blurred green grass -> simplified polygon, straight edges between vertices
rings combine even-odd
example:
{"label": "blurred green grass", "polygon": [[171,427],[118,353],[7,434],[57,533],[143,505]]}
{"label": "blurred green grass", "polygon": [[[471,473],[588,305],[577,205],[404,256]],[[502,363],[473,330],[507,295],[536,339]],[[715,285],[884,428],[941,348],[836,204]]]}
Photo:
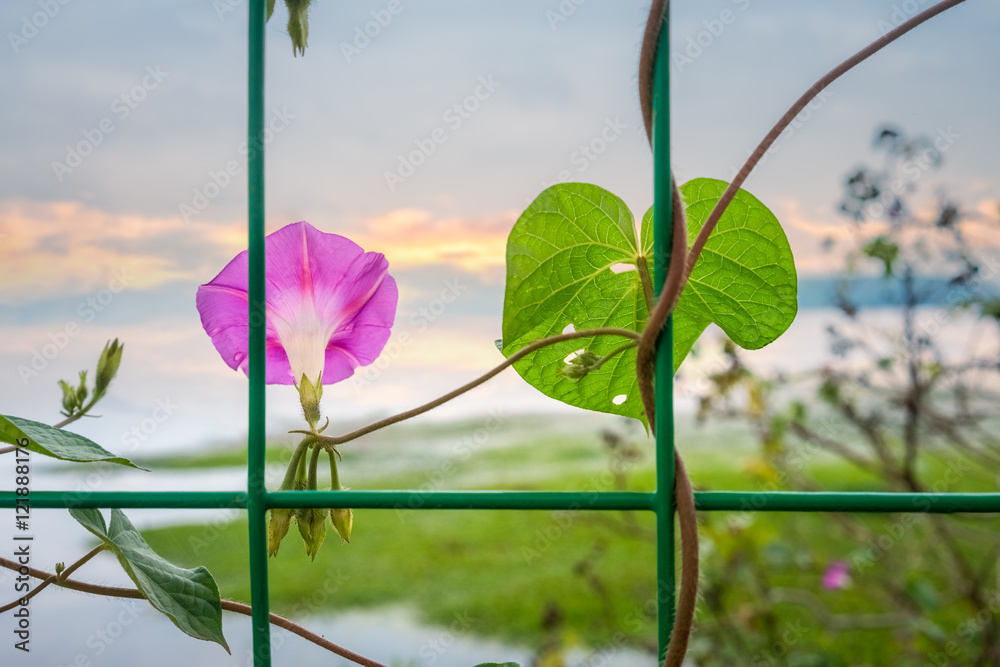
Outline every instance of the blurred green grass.
{"label": "blurred green grass", "polygon": [[[559,634],[563,642],[597,646],[613,641],[621,631],[633,646],[655,646],[655,623],[642,609],[655,594],[655,549],[649,536],[654,528],[651,514],[460,511],[357,510],[351,545],[343,545],[331,529],[315,563],[308,560],[294,526],[269,566],[272,611],[295,618],[353,608],[401,604],[416,608],[427,622],[447,626],[458,613],[474,618],[473,632],[536,647],[554,632],[543,627],[543,618],[557,608],[563,620]],[[800,663],[821,665],[902,664],[893,626],[870,629],[843,627],[830,632],[830,619],[867,614],[890,621],[899,601],[878,594],[875,580],[903,562],[914,569],[911,594],[928,601],[926,629],[915,628],[910,639],[919,643],[921,632],[951,632],[969,615],[960,600],[934,599],[933,591],[946,589],[948,573],[938,549],[925,547],[934,537],[921,523],[908,526],[896,544],[842,590],[826,591],[820,585],[823,569],[834,560],[849,560],[871,546],[836,537],[832,526],[839,518],[829,514],[758,513],[734,518],[749,521],[736,530],[728,513],[701,513],[704,576],[725,583],[725,608],[748,616],[734,621],[751,638],[764,632],[753,613],[762,585],[787,592],[787,600],[767,601],[772,624],[804,622],[810,634],[795,651],[809,657]],[[572,490],[615,490],[616,480],[595,422],[580,421],[571,426],[548,417],[512,418],[475,448],[469,447],[483,420],[400,431],[373,441],[344,446],[341,480],[352,488]],[[677,436],[696,489],[767,489],[768,472],[758,461],[751,431],[729,423],[700,428],[681,418]],[[213,572],[225,597],[249,602],[247,523],[241,519],[222,526],[184,526],[144,531],[155,551],[182,566],[206,565]],[[882,490],[880,480],[831,455],[813,452],[803,459],[807,470],[825,488],[852,491]],[[639,429],[626,434],[640,454],[627,471],[627,490],[650,491],[654,485],[653,445]],[[199,468],[245,464],[245,453],[235,449],[149,463],[151,467]],[[953,490],[982,491],[997,488],[992,472],[974,467]],[[943,452],[924,456],[921,472],[928,481],[942,477],[954,454]],[[893,530],[902,515],[870,515],[860,519],[878,534]],[[699,622],[714,622],[712,604],[701,604]],[[268,459],[283,460],[289,453],[275,448]],[[619,422],[602,422],[624,433]]]}

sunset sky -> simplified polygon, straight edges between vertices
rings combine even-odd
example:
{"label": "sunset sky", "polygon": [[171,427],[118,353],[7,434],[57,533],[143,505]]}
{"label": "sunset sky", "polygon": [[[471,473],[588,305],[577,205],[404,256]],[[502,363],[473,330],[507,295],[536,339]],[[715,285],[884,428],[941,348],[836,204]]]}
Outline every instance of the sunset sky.
{"label": "sunset sky", "polygon": [[[402,9],[386,21],[388,0],[341,2],[314,0],[306,56],[293,58],[282,2],[267,29],[267,210],[268,232],[302,219],[386,255],[401,292],[394,338],[407,331],[411,345],[396,347],[378,372],[328,388],[323,405],[335,425],[409,408],[476,376],[502,360],[493,343],[500,336],[506,235],[521,212],[544,187],[560,179],[595,183],[621,196],[638,216],[651,205],[651,156],[641,124],[636,87],[637,55],[649,0],[512,0],[505,2],[400,0]],[[126,345],[121,371],[96,420],[85,420],[78,429],[126,456],[129,431],[145,423],[141,446],[152,451],[191,447],[245,433],[246,379],[223,364],[200,325],[193,295],[246,245],[246,0],[108,0],[97,3],[34,0],[2,3],[0,129],[0,363],[2,412],[53,423],[59,407],[58,381],[94,365],[103,342],[118,336]],[[931,203],[940,188],[986,218],[996,216],[1000,179],[1000,79],[1000,3],[970,0],[916,30],[833,85],[744,186],[773,210],[788,233],[801,275],[828,275],[839,267],[841,254],[820,250],[821,239],[846,237],[848,227],[835,208],[847,170],[876,159],[870,148],[876,128],[890,122],[910,133],[951,136],[942,168],[919,176]],[[813,81],[922,2],[713,0],[674,2],[671,46],[673,161],[681,181],[698,176],[728,179],[776,119]],[[443,416],[563,410],[510,372],[443,410]],[[288,386],[268,390],[270,430],[279,433],[295,421],[297,396]],[[47,344],[62,348],[26,372]],[[403,165],[419,150],[419,166]]]}

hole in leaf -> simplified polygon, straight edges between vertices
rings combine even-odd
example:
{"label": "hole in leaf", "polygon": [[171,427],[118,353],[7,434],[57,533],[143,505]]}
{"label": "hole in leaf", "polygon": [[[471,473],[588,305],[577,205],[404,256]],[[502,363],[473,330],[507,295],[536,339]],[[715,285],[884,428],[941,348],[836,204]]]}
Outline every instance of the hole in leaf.
{"label": "hole in leaf", "polygon": [[612,400],[613,405],[620,405],[627,400],[627,394],[616,395]]}
{"label": "hole in leaf", "polygon": [[563,334],[573,333],[576,331],[574,325],[571,323],[565,327],[562,331]]}
{"label": "hole in leaf", "polygon": [[570,363],[571,361],[585,352],[584,348],[575,351],[566,356],[563,363]]}
{"label": "hole in leaf", "polygon": [[627,263],[616,263],[611,266],[610,269],[613,273],[618,274],[630,271],[634,271],[637,270],[636,265]]}

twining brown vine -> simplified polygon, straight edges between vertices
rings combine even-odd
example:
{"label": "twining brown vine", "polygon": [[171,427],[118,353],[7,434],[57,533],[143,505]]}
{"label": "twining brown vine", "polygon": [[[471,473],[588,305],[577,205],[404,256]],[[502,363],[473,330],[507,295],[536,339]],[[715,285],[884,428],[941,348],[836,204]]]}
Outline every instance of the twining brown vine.
{"label": "twining brown vine", "polygon": [[[755,149],[715,205],[689,251],[687,251],[687,229],[679,191],[671,171],[672,229],[670,266],[662,289],[650,314],[637,350],[637,377],[645,412],[651,429],[655,429],[654,382],[656,341],[670,316],[710,235],[740,187],[774,142],[800,112],[828,85],[861,62],[922,23],[965,0],[945,0],[915,15],[838,65],[812,85],[784,114]],[[681,551],[682,563],[674,626],[664,662],[665,667],[681,667],[693,626],[698,582],[698,551],[695,506],[691,485],[681,458],[675,451],[675,500],[681,531]],[[646,133],[651,145],[653,141],[652,121],[655,66],[662,30],[668,20],[669,0],[653,0],[643,38],[639,69],[639,97]]]}

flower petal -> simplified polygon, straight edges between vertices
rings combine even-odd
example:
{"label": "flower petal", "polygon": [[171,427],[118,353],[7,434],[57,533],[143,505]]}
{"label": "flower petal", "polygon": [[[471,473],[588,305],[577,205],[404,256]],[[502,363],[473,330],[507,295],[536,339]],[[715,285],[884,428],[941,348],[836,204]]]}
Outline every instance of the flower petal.
{"label": "flower petal", "polygon": [[[389,337],[398,300],[397,283],[387,274],[388,262],[381,253],[365,253],[360,246],[342,236],[320,232],[304,221],[284,227],[266,237],[266,278],[265,297],[268,323],[266,333],[266,384],[295,384],[293,368],[313,376],[322,366],[324,385],[348,378],[357,366],[372,363],[381,352]],[[199,288],[196,300],[203,326],[228,366],[248,372],[248,252],[243,250],[209,283]]]}
{"label": "flower petal", "polygon": [[398,298],[398,290],[394,279],[387,275],[372,296],[350,321],[341,326],[330,342],[327,352],[327,360],[333,349],[341,350],[356,359],[356,366],[363,366],[373,363],[382,352],[390,336]]}
{"label": "flower petal", "polygon": [[[248,318],[248,300],[246,292],[210,283],[200,287],[197,294],[196,301],[201,317],[202,324],[220,355],[230,368],[249,374],[248,339],[249,335]],[[269,322],[266,332],[266,384],[294,384],[287,356]]]}
{"label": "flower petal", "polygon": [[247,308],[248,300],[246,292],[218,285],[213,282],[197,288],[196,304],[201,317],[202,326],[209,335],[215,347],[229,367],[237,370],[247,358],[248,343],[247,338],[248,325]]}
{"label": "flower petal", "polygon": [[267,303],[273,314],[291,319],[302,306],[302,300],[314,298],[317,285],[324,294],[324,300],[339,286],[352,262],[364,253],[363,249],[355,243],[339,235],[321,232],[305,221],[283,227],[266,238]]}

